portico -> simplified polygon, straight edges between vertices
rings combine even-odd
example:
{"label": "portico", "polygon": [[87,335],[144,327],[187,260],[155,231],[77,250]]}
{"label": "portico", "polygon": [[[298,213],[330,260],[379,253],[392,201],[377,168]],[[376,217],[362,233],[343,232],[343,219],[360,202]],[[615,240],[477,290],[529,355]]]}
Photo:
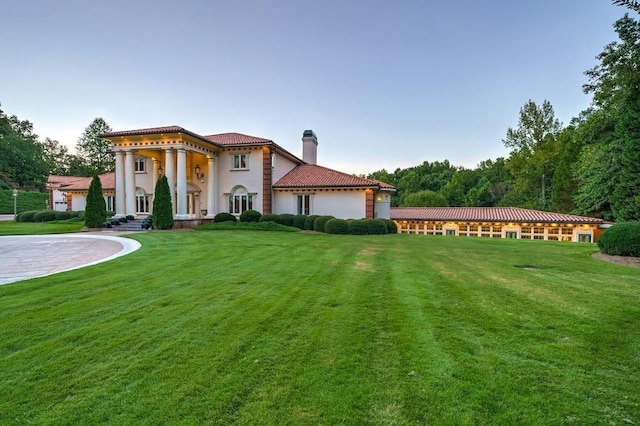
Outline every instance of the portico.
{"label": "portico", "polygon": [[216,210],[216,190],[217,172],[216,168],[217,148],[208,141],[202,139],[170,127],[166,128],[148,129],[146,134],[111,133],[108,138],[113,144],[113,150],[115,157],[116,194],[115,211],[117,216],[133,215],[138,216],[150,214],[156,182],[163,173],[167,178],[174,208],[174,218],[178,220],[205,218],[214,218]]}

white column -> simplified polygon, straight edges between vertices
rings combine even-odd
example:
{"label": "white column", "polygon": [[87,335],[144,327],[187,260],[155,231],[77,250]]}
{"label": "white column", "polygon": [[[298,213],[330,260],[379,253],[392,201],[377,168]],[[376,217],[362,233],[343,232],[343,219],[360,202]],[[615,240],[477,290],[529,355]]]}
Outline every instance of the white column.
{"label": "white column", "polygon": [[212,218],[216,215],[215,208],[216,204],[215,201],[216,193],[215,188],[216,182],[215,175],[216,173],[215,160],[214,156],[209,155],[207,158],[208,162],[207,173],[208,178],[207,187],[207,218]]}
{"label": "white column", "polygon": [[167,178],[168,184],[170,190],[172,206],[172,210],[175,214],[176,209],[175,208],[175,171],[173,150],[174,149],[170,148],[165,151],[165,169],[164,173]]}
{"label": "white column", "polygon": [[177,203],[177,212],[176,219],[184,219],[188,218],[187,211],[187,188],[186,157],[186,150],[183,148],[177,148],[177,178],[176,183],[177,189],[176,193]]}
{"label": "white column", "polygon": [[115,193],[116,201],[115,199],[116,216],[125,216],[125,173],[124,160],[122,151],[117,150],[119,151],[115,151]]}
{"label": "white column", "polygon": [[135,165],[134,158],[135,152],[130,150],[125,151],[125,198],[125,211],[126,215],[135,215],[136,211],[135,196],[136,187],[135,176]]}

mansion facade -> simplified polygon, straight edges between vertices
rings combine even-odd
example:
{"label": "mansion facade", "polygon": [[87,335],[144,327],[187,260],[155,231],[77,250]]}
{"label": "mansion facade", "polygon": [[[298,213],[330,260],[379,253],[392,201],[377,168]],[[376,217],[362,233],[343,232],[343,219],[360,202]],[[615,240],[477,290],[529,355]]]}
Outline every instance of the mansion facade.
{"label": "mansion facade", "polygon": [[[340,172],[317,165],[318,138],[312,130],[303,131],[301,159],[270,140],[238,133],[229,133],[201,136],[177,126],[144,129],[112,132],[100,136],[111,142],[115,160],[115,173],[101,176],[107,207],[118,216],[132,215],[140,218],[152,213],[153,195],[158,177],[165,175],[171,188],[174,217],[177,222],[196,224],[204,219],[213,219],[217,213],[226,212],[239,216],[245,210],[257,210],[263,214],[276,213],[331,215],[342,218],[390,218],[390,200],[395,188],[385,183]],[[57,198],[65,197],[65,203],[60,203],[60,209],[83,210],[88,183],[72,186],[61,184],[57,186]],[[52,195],[51,205],[56,207],[56,196]],[[50,177],[50,185],[54,185],[55,177]]]}

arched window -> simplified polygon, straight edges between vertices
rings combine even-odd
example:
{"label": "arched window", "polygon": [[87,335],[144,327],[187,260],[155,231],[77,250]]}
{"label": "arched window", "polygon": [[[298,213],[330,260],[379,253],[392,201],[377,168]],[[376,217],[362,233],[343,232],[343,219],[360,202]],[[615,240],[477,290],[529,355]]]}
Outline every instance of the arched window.
{"label": "arched window", "polygon": [[142,188],[136,188],[136,213],[150,213],[150,208],[149,197]]}
{"label": "arched window", "polygon": [[253,195],[249,194],[245,187],[239,186],[235,187],[233,191],[229,197],[229,213],[239,215],[244,211],[253,209]]}

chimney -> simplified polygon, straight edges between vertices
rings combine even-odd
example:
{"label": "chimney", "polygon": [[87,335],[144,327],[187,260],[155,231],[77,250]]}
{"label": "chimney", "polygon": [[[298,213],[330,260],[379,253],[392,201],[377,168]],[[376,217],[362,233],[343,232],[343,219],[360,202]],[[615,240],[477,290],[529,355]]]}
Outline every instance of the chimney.
{"label": "chimney", "polygon": [[317,162],[317,148],[318,142],[316,134],[311,130],[304,130],[302,139],[303,145],[303,154],[302,158],[304,162],[315,165]]}

